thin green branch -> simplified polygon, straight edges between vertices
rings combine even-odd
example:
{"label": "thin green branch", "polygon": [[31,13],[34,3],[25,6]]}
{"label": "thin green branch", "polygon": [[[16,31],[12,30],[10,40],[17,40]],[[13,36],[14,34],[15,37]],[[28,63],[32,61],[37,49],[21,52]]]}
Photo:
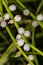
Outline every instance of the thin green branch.
{"label": "thin green branch", "polygon": [[[8,27],[7,25],[6,29],[12,40],[14,45],[13,46],[15,45],[19,50],[28,62],[32,65],[34,65],[28,58],[24,51],[18,46],[16,40],[13,36],[11,32]],[[0,60],[0,63],[5,63],[3,61],[6,59],[6,55],[8,58],[8,55],[7,55],[11,49],[12,48],[12,44],[9,49],[9,46],[7,50],[4,54],[3,54]]]}
{"label": "thin green branch", "polygon": [[[19,50],[28,62],[32,65],[34,65],[28,58],[26,54],[24,52],[17,44],[16,40],[13,36],[8,26],[7,25],[6,29],[12,40],[15,45]],[[7,53],[8,55],[9,51],[10,49],[11,51],[12,45],[9,47],[8,47],[7,51],[3,54],[0,60],[0,64],[4,63],[4,61],[5,59],[6,61],[6,57],[8,57]],[[11,12],[7,9],[7,10],[10,14],[12,19],[13,19]],[[7,7],[7,6],[6,5],[6,7]],[[13,44],[13,46],[14,46],[14,45]],[[3,60],[3,59],[4,59],[4,60]]]}
{"label": "thin green branch", "polygon": [[38,14],[43,4],[43,0],[41,0],[41,1],[37,9],[36,14]]}
{"label": "thin green branch", "polygon": [[[43,28],[43,22],[41,22],[37,20],[35,15],[31,12],[30,11],[30,16],[37,21],[39,25]],[[14,0],[24,9],[28,8],[19,1],[20,0]]]}
{"label": "thin green branch", "polygon": [[[29,2],[36,2],[36,0],[19,0],[24,3]],[[7,2],[12,3],[16,2],[14,1],[16,0],[10,0]]]}
{"label": "thin green branch", "polygon": [[0,36],[7,42],[5,43],[9,43],[9,42],[3,34],[4,33],[0,32]]}
{"label": "thin green branch", "polygon": [[[35,45],[35,37],[34,39],[35,35],[34,37],[35,33],[35,29],[33,27],[32,32],[32,45],[36,46]],[[39,65],[39,63],[36,55],[34,55],[35,59],[35,64],[38,65]],[[34,49],[33,52],[35,52]]]}
{"label": "thin green branch", "polygon": [[[11,19],[13,19],[13,16],[5,2],[5,0],[2,0],[2,2],[4,6],[6,9],[6,10],[9,14],[10,16],[11,14]],[[30,43],[30,47],[36,51],[38,53],[43,56],[43,52],[38,49],[32,45]],[[19,26],[14,20],[14,24],[18,31]],[[23,34],[22,37],[24,39],[25,43],[28,43],[28,41]],[[24,5],[23,7],[25,8]],[[20,2],[19,1],[19,3],[20,3]],[[21,4],[21,6],[22,6],[22,5]]]}
{"label": "thin green branch", "polygon": [[0,63],[4,63],[8,56],[11,52],[12,48],[14,48],[14,44],[12,43],[4,53],[0,59]]}

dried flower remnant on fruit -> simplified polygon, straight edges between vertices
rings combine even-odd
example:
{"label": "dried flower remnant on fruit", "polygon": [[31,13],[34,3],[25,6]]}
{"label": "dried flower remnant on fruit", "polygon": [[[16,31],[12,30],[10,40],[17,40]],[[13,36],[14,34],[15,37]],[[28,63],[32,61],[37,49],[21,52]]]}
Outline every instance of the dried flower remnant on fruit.
{"label": "dried flower remnant on fruit", "polygon": [[16,9],[16,5],[13,4],[9,6],[10,11],[15,11]]}
{"label": "dried flower remnant on fruit", "polygon": [[26,64],[29,65],[30,65],[30,63]]}
{"label": "dried flower remnant on fruit", "polygon": [[24,44],[24,40],[23,39],[19,39],[18,41],[17,39],[17,43],[19,46],[23,46]]}
{"label": "dried flower remnant on fruit", "polygon": [[43,15],[42,14],[38,14],[40,15],[37,15],[37,20],[42,21],[43,19]]}
{"label": "dried flower remnant on fruit", "polygon": [[14,18],[14,19],[16,22],[20,22],[22,18],[21,17],[20,15],[16,15]]}
{"label": "dried flower remnant on fruit", "polygon": [[17,52],[15,57],[20,57],[21,56],[21,52],[19,51]]}
{"label": "dried flower remnant on fruit", "polygon": [[23,34],[24,33],[24,29],[25,28],[22,27],[18,28],[18,32],[19,34]]}
{"label": "dried flower remnant on fruit", "polygon": [[4,14],[4,19],[7,20],[11,19],[10,18],[9,14],[7,13]]}
{"label": "dried flower remnant on fruit", "polygon": [[24,51],[29,51],[30,49],[30,45],[29,44],[25,44],[23,47]]}
{"label": "dried flower remnant on fruit", "polygon": [[9,20],[8,24],[13,24],[15,22],[13,20]]}
{"label": "dried flower remnant on fruit", "polygon": [[1,25],[2,28],[5,28],[7,25],[8,24],[4,21],[2,21],[0,25]]}
{"label": "dried flower remnant on fruit", "polygon": [[32,25],[35,29],[38,25],[37,21],[33,21],[32,24]]}
{"label": "dried flower remnant on fruit", "polygon": [[27,30],[25,31],[24,32],[25,37],[30,37],[30,31]]}
{"label": "dried flower remnant on fruit", "polygon": [[16,35],[16,40],[17,40],[21,39],[21,35],[19,34]]}
{"label": "dried flower remnant on fruit", "polygon": [[34,60],[34,55],[28,55],[28,59],[32,61]]}
{"label": "dried flower remnant on fruit", "polygon": [[28,9],[25,9],[23,12],[24,15],[27,16],[31,13],[30,12]]}

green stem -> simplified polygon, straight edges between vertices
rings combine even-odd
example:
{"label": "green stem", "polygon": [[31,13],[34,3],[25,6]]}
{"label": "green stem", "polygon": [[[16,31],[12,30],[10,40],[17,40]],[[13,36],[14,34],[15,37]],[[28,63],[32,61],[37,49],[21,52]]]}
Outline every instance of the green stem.
{"label": "green stem", "polygon": [[37,9],[36,14],[38,14],[43,4],[43,0],[41,0],[41,1]]}
{"label": "green stem", "polygon": [[27,8],[18,0],[14,0],[24,9]]}
{"label": "green stem", "polygon": [[0,32],[0,35],[8,44],[9,42],[3,34],[4,33]]}
{"label": "green stem", "polygon": [[[43,37],[43,32],[39,33],[38,33],[35,35],[36,39],[42,37]],[[33,38],[32,37],[31,35],[29,39]]]}
{"label": "green stem", "polygon": [[20,58],[21,62],[22,60],[23,65],[26,65],[26,63],[23,58]]}
{"label": "green stem", "polygon": [[0,10],[2,18],[3,20],[3,16],[2,5],[2,0],[0,0]]}
{"label": "green stem", "polygon": [[[31,12],[30,11],[30,16],[37,21],[39,25],[43,28],[43,22],[41,22],[37,20],[35,15]],[[28,8],[19,1],[20,0],[14,0],[24,9]]]}
{"label": "green stem", "polygon": [[[13,19],[13,15],[12,14],[9,10],[8,6],[6,5],[5,0],[2,0],[2,2],[4,6],[9,14],[10,16],[11,14],[11,19]],[[32,45],[30,43],[30,47],[36,51],[41,55],[43,56],[43,52],[38,49]],[[28,42],[28,41],[23,34],[22,37],[27,44]],[[15,21],[14,24],[18,31],[19,26]],[[20,3],[19,0],[18,2]],[[24,8],[25,8],[25,7],[24,6]]]}
{"label": "green stem", "polygon": [[39,33],[37,33],[36,36],[36,38],[39,38],[43,36],[43,32]]}
{"label": "green stem", "polygon": [[[43,56],[43,52],[41,51],[31,44],[30,43],[30,47],[35,51],[41,55]],[[24,35],[22,35],[23,40],[24,38],[25,43],[29,43],[27,39],[26,39]]]}
{"label": "green stem", "polygon": [[0,0],[0,12],[2,12],[2,7],[1,9],[2,5],[1,7],[2,0]]}
{"label": "green stem", "polygon": [[2,42],[2,44],[0,41],[0,47],[2,47],[6,45],[7,45],[11,44],[9,43],[5,41],[6,42]]}
{"label": "green stem", "polygon": [[10,36],[15,45],[19,50],[28,62],[32,65],[34,65],[28,58],[26,54],[24,52],[17,44],[16,40],[13,36],[8,27],[6,27],[6,29]]}
{"label": "green stem", "polygon": [[[36,0],[19,0],[24,3],[29,2],[36,2]],[[15,3],[15,0],[10,0],[7,2],[11,3]]]}
{"label": "green stem", "polygon": [[34,52],[26,52],[26,54],[30,55],[31,54],[36,55],[40,55],[38,53]]}
{"label": "green stem", "polygon": [[[25,58],[32,65],[35,65],[28,59],[27,55],[24,52],[18,45],[16,44],[17,42],[16,42],[16,39],[14,38],[7,25],[6,29],[9,34],[13,42],[15,45],[16,46]],[[8,57],[9,54],[8,54],[10,49],[11,51],[12,45],[10,45],[10,47],[8,47],[7,51],[2,56],[0,60],[0,65],[1,63],[4,63],[4,60],[6,60],[6,57]],[[4,2],[4,0],[2,1],[7,9],[7,10],[9,13],[12,19],[13,19],[13,17],[11,13],[8,9],[5,2]],[[3,60],[3,59],[5,59]],[[18,28],[17,28],[18,29]],[[14,45],[13,45],[14,46]],[[8,54],[8,55],[7,54]]]}
{"label": "green stem", "polygon": [[[34,29],[33,27],[32,36],[32,45],[36,46],[35,45],[34,37],[35,33]],[[35,60],[36,65],[40,65],[39,64],[36,54],[35,56],[34,54]],[[34,49],[33,52],[35,52]]]}
{"label": "green stem", "polygon": [[8,56],[11,52],[12,48],[14,48],[14,44],[12,43],[4,53],[0,59],[0,63],[4,63],[6,60]]}
{"label": "green stem", "polygon": [[24,3],[29,2],[36,2],[36,0],[19,0]]}

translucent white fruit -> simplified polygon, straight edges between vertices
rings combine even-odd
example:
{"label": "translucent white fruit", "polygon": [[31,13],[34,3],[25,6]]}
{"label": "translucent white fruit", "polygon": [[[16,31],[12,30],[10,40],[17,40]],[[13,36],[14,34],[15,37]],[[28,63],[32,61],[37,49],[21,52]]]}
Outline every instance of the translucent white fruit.
{"label": "translucent white fruit", "polygon": [[30,45],[29,44],[25,44],[23,47],[24,51],[29,51],[30,49]]}
{"label": "translucent white fruit", "polygon": [[0,23],[2,21],[2,17],[0,17]]}
{"label": "translucent white fruit", "polygon": [[13,24],[15,22],[13,20],[9,20],[8,24]]}
{"label": "translucent white fruit", "polygon": [[24,40],[23,39],[19,39],[18,41],[17,39],[17,43],[19,46],[23,46],[24,44]]}
{"label": "translucent white fruit", "polygon": [[20,34],[23,34],[24,32],[24,28],[22,27],[21,26],[18,30],[19,35]]}
{"label": "translucent white fruit", "polygon": [[16,5],[13,5],[13,4],[9,6],[10,11],[15,11],[16,9]]}
{"label": "translucent white fruit", "polygon": [[8,24],[4,21],[2,21],[0,25],[1,25],[2,28],[5,28],[7,25]]}
{"label": "translucent white fruit", "polygon": [[43,19],[43,15],[41,14],[40,13],[37,17],[37,21],[38,20],[42,21]]}
{"label": "translucent white fruit", "polygon": [[34,55],[29,55],[28,58],[29,60],[33,61],[34,59]]}
{"label": "translucent white fruit", "polygon": [[20,15],[16,15],[14,18],[15,21],[18,22],[22,20],[20,19],[22,19]]}
{"label": "translucent white fruit", "polygon": [[16,39],[17,40],[21,39],[21,35],[19,34],[17,34]]}
{"label": "translucent white fruit", "polygon": [[23,12],[24,15],[27,16],[31,13],[30,12],[28,9],[25,9]]}
{"label": "translucent white fruit", "polygon": [[33,21],[32,24],[32,25],[34,28],[38,26],[38,25],[37,21]]}
{"label": "translucent white fruit", "polygon": [[4,19],[7,20],[11,19],[10,18],[9,14],[7,13],[4,14]]}
{"label": "translucent white fruit", "polygon": [[24,31],[25,38],[26,37],[30,37],[30,31],[26,30],[28,31]]}
{"label": "translucent white fruit", "polygon": [[30,63],[26,64],[29,65],[30,65]]}

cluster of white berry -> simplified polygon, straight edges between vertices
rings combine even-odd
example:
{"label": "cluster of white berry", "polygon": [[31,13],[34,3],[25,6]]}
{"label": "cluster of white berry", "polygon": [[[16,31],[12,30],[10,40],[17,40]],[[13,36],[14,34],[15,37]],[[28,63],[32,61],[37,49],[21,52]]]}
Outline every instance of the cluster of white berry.
{"label": "cluster of white berry", "polygon": [[[17,43],[19,46],[23,46],[23,50],[26,51],[30,51],[30,47],[29,43],[25,44],[24,45],[24,41],[21,37],[21,34],[24,34],[26,38],[27,37],[30,37],[30,31],[27,30],[26,32],[23,27],[21,27],[18,29],[18,33],[19,33],[16,37]],[[30,54],[32,55],[28,55],[28,59],[32,61],[34,60],[34,55]],[[29,65],[30,65],[30,63],[26,64]]]}
{"label": "cluster of white berry", "polygon": [[26,38],[27,37],[30,37],[30,31],[26,30],[25,31],[23,27],[19,27],[21,28],[18,28],[18,33],[20,34],[24,34]]}
{"label": "cluster of white berry", "polygon": [[17,43],[19,46],[23,46],[23,50],[25,51],[29,51],[30,50],[30,46],[27,42],[27,44],[24,44],[24,40],[21,38],[21,34],[24,34],[26,38],[27,37],[30,37],[30,31],[27,30],[26,32],[23,27],[21,27],[18,29],[18,33],[16,37]]}
{"label": "cluster of white berry", "polygon": [[[4,14],[4,20],[9,20],[8,24],[13,24],[15,20],[16,22],[20,22],[22,18],[18,13],[14,18],[14,21],[13,20],[10,20],[10,15],[7,13]],[[9,6],[9,10],[12,11],[12,12],[16,10],[16,5],[13,4]],[[4,22],[2,21],[2,17],[0,17],[0,21],[2,21],[0,25],[1,25],[2,28],[5,28],[7,24],[5,21]],[[24,10],[23,13],[25,16],[28,16],[30,14],[30,11],[27,9]],[[31,32],[25,31],[24,35],[26,35],[27,36],[28,33],[30,33]],[[27,33],[27,34],[26,34]],[[28,35],[29,36],[29,35]]]}
{"label": "cluster of white berry", "polygon": [[[18,33],[16,37],[17,43],[19,46],[23,46],[23,50],[26,51],[30,51],[30,47],[29,43],[25,44],[23,43],[25,43],[23,39],[21,38],[21,34],[24,34],[25,37],[30,37],[31,34],[29,30],[25,30],[23,29],[25,28],[22,27],[18,28]],[[20,22],[22,18],[18,13],[14,18],[14,21],[10,19],[10,17],[8,13],[5,13],[4,16],[4,20],[9,20],[8,24],[13,24],[15,22],[13,21]],[[7,25],[6,21],[4,21],[3,22],[2,17],[0,17],[0,26],[3,28],[5,28]],[[13,12],[14,11],[16,10],[16,5],[10,5],[9,8],[9,10]],[[27,16],[31,13],[30,12],[28,9],[25,9],[23,12],[24,15]],[[37,20],[38,20],[42,21],[43,19],[43,15],[41,14],[37,16]],[[32,24],[32,25],[35,29],[38,25],[37,21],[33,21]],[[28,59],[32,61],[34,60],[34,55],[28,55]],[[18,52],[17,53],[15,57],[19,57],[21,54],[22,53]],[[29,63],[26,65],[31,65]]]}

